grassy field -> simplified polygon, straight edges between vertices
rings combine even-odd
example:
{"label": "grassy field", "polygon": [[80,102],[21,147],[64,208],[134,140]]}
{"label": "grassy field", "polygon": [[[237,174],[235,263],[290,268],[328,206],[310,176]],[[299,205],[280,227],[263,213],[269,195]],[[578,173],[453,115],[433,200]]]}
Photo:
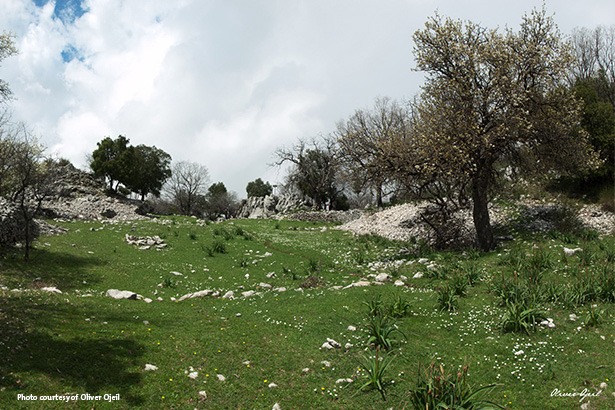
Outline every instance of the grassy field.
{"label": "grassy field", "polygon": [[[38,239],[30,263],[22,262],[20,250],[4,251],[0,263],[0,409],[55,409],[109,408],[178,409],[272,409],[277,402],[280,409],[412,409],[412,399],[448,377],[470,391],[494,384],[479,397],[510,409],[577,409],[588,401],[592,409],[615,409],[615,306],[615,238],[592,235],[519,235],[493,252],[434,252],[422,245],[391,242],[375,237],[355,237],[330,225],[287,221],[241,220],[206,225],[190,217],[121,223],[61,222],[68,234]],[[125,242],[125,235],[159,236],[168,244],[164,250],[141,250]],[[104,295],[108,289],[130,290],[152,300],[116,300]],[[345,287],[380,273],[390,275],[385,284]],[[177,301],[182,295],[206,289],[218,292],[214,295]],[[323,345],[329,337],[341,345],[330,349]],[[62,294],[41,290],[53,286]],[[145,371],[146,364],[156,366],[157,370]],[[563,248],[578,249],[567,256]],[[234,298],[221,297],[233,290]]]}

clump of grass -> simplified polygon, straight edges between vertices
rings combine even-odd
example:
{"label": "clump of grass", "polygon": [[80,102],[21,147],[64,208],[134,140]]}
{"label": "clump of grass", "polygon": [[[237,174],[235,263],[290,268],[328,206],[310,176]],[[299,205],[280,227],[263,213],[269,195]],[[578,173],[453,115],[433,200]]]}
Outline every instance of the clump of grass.
{"label": "clump of grass", "polygon": [[192,232],[191,231],[188,235],[189,239],[193,241],[197,240],[197,236],[196,233]]}
{"label": "clump of grass", "polygon": [[405,338],[406,336],[388,316],[383,314],[379,314],[374,316],[370,316],[368,326],[368,345],[375,347],[375,349],[379,349],[390,350],[396,341],[395,334],[401,335]]}
{"label": "clump of grass", "polygon": [[384,308],[382,300],[381,295],[376,295],[378,296],[374,297],[368,301],[362,303],[367,307],[368,311],[368,315],[371,316],[376,316],[383,315],[384,313]]}
{"label": "clump of grass", "polygon": [[167,288],[174,288],[176,287],[176,283],[175,282],[172,278],[168,277],[164,279],[162,283],[162,287]]}
{"label": "clump of grass", "polygon": [[541,321],[546,319],[545,312],[541,309],[533,307],[529,307],[521,302],[510,302],[506,304],[506,309],[501,326],[503,332],[523,332],[529,335]]}
{"label": "clump of grass", "polygon": [[603,322],[604,310],[598,310],[598,305],[592,304],[589,308],[586,316],[584,322],[585,328],[595,327],[599,326]]}
{"label": "clump of grass", "polygon": [[395,318],[399,318],[408,316],[411,312],[411,303],[404,299],[399,295],[397,299],[390,305],[389,305],[387,310],[389,315]]}
{"label": "clump of grass", "polygon": [[467,381],[469,366],[465,365],[457,372],[447,372],[442,364],[438,365],[432,362],[423,372],[419,366],[417,385],[410,392],[410,401],[415,409],[489,409],[498,408],[502,409],[504,407],[487,400],[481,399],[481,396],[489,393],[495,388],[496,384],[492,384],[475,389]]}
{"label": "clump of grass", "polygon": [[386,401],[386,388],[389,383],[385,381],[385,374],[392,361],[394,356],[381,356],[379,353],[379,349],[376,349],[374,356],[364,357],[363,366],[368,380],[360,387],[359,391],[362,391],[366,389],[376,389],[380,394],[383,401]]}
{"label": "clump of grass", "polygon": [[463,297],[467,294],[468,281],[466,276],[459,274],[455,274],[450,278],[449,282],[453,292],[456,296]]}
{"label": "clump of grass", "polygon": [[458,308],[458,297],[455,291],[455,289],[447,284],[445,284],[436,289],[437,300],[437,304],[438,308],[442,311],[455,312]]}
{"label": "clump of grass", "polygon": [[223,254],[227,253],[226,244],[222,241],[218,240],[214,240],[211,247],[214,253]]}

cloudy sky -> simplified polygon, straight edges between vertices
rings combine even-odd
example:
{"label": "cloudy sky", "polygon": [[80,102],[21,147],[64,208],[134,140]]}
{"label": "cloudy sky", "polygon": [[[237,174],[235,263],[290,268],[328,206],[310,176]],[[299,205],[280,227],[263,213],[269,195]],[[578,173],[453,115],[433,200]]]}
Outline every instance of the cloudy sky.
{"label": "cloudy sky", "polygon": [[[489,27],[518,27],[522,14],[542,5],[543,0],[496,1],[488,0],[80,0],[0,0],[0,31],[14,32],[19,54],[2,62],[0,78],[8,82],[14,92],[13,117],[28,124],[51,151],[83,168],[89,155],[104,136],[126,135],[133,145],[154,145],[168,152],[175,161],[192,161],[207,165],[213,182],[220,181],[243,197],[246,183],[259,177],[274,183],[283,180],[283,174],[268,166],[277,147],[291,145],[299,138],[307,139],[334,131],[336,122],[349,116],[355,109],[371,107],[375,98],[386,96],[401,100],[412,98],[419,90],[423,75],[413,71],[412,36],[436,10],[442,15],[471,20]],[[611,0],[546,0],[547,11],[553,14],[562,33],[569,34],[575,28],[615,24],[615,2]]]}

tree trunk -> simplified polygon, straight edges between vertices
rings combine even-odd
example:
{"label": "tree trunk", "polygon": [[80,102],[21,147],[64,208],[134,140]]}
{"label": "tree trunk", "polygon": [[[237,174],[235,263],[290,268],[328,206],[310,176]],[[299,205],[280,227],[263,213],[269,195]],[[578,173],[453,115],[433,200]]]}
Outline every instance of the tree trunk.
{"label": "tree trunk", "polygon": [[383,207],[383,198],[382,185],[380,184],[379,183],[376,189],[377,198],[377,207],[380,209],[384,208]]}
{"label": "tree trunk", "polygon": [[495,244],[488,210],[488,203],[489,169],[479,169],[473,179],[472,188],[473,210],[473,220],[476,232],[478,245],[482,251],[489,251],[493,249]]}

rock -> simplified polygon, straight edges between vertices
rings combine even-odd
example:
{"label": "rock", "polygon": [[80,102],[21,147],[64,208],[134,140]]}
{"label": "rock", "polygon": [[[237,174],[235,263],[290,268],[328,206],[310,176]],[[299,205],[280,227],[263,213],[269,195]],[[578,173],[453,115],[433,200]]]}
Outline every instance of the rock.
{"label": "rock", "polygon": [[244,298],[247,298],[252,296],[256,294],[257,293],[253,290],[249,290],[251,291],[245,291],[241,293]]}
{"label": "rock", "polygon": [[206,391],[202,390],[203,391],[199,391],[198,394],[200,398],[200,399],[204,400],[207,399],[207,395]]}
{"label": "rock", "polygon": [[347,328],[348,331],[355,331],[358,329],[355,326],[349,325]]}
{"label": "rock", "polygon": [[218,380],[222,382],[226,381],[226,377],[225,376],[221,374],[218,374],[216,375]]}
{"label": "rock", "polygon": [[341,348],[341,344],[334,340],[330,338],[328,338],[326,339],[329,344],[335,348]]}
{"label": "rock", "polygon": [[231,290],[227,292],[221,297],[224,299],[234,299],[234,291]]}
{"label": "rock", "polygon": [[376,275],[375,280],[378,282],[385,282],[389,280],[390,277],[391,276],[386,273],[378,273],[380,274]]}
{"label": "rock", "polygon": [[572,248],[572,249],[565,247],[563,247],[563,251],[565,255],[570,256],[582,251],[582,248]]}
{"label": "rock", "polygon": [[147,371],[154,371],[158,370],[158,367],[154,365],[150,364],[145,364],[145,366],[144,370]]}
{"label": "rock", "polygon": [[423,277],[425,275],[421,272],[418,272],[413,275],[413,279],[419,279]]}
{"label": "rock", "polygon": [[125,290],[110,289],[106,291],[106,296],[119,300],[122,299],[127,299],[134,300],[141,299],[142,297],[134,292]]}
{"label": "rock", "polygon": [[270,284],[261,282],[258,286],[264,289],[270,289],[272,288],[272,284],[271,286]]}
{"label": "rock", "polygon": [[194,380],[195,379],[198,377],[198,373],[197,371],[193,371],[188,374],[188,377]]}
{"label": "rock", "polygon": [[405,283],[401,280],[397,280],[394,282],[394,286],[396,286],[400,287],[405,286]]}
{"label": "rock", "polygon": [[192,293],[189,293],[182,296],[178,299],[178,301],[182,301],[188,299],[203,297],[213,295],[215,291],[208,289],[204,290],[203,290]]}
{"label": "rock", "polygon": [[46,291],[46,292],[62,294],[62,292],[58,289],[55,287],[45,287],[41,288],[42,291]]}
{"label": "rock", "polygon": [[370,286],[371,284],[371,282],[362,280],[364,281],[358,281],[350,284],[343,288],[343,289],[347,289],[353,287],[363,287]]}
{"label": "rock", "polygon": [[349,378],[341,378],[336,380],[335,384],[350,383],[354,382],[353,381],[353,379]]}
{"label": "rock", "polygon": [[148,298],[143,298],[143,300],[144,302],[150,304],[148,303],[152,303],[152,299]]}
{"label": "rock", "polygon": [[270,388],[277,388],[278,386],[278,385],[272,382],[273,383],[271,383],[267,386]]}
{"label": "rock", "polygon": [[279,402],[278,404],[277,402],[273,405],[272,410],[281,410],[281,405],[280,407]]}

